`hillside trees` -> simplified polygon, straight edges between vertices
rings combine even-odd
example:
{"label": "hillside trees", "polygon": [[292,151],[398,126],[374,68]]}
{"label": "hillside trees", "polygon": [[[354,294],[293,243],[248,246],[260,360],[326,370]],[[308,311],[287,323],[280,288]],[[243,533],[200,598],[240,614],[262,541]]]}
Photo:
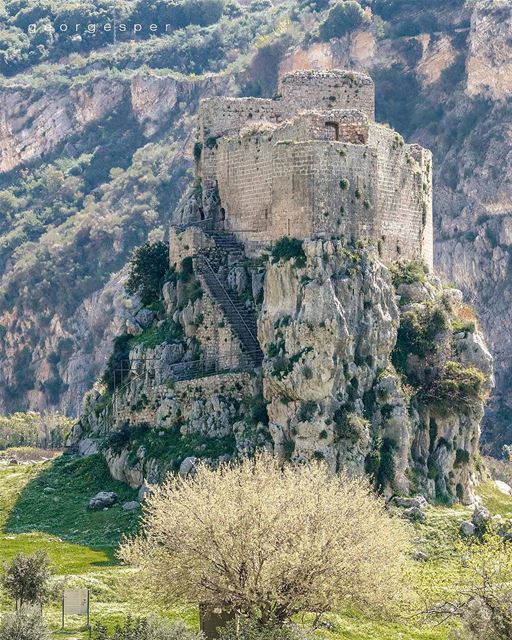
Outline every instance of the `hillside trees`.
{"label": "hillside trees", "polygon": [[24,413],[18,412],[8,416],[0,416],[0,449],[23,446],[49,448],[59,448],[64,446],[65,439],[71,428],[73,420],[58,414],[43,415],[33,412]]}
{"label": "hillside trees", "polygon": [[324,22],[320,25],[320,37],[325,41],[342,36],[352,30],[357,28],[363,23],[365,16],[364,12],[360,4],[354,0],[346,0],[336,4],[331,8],[327,17]]}
{"label": "hillside trees", "polygon": [[383,505],[371,492],[365,480],[330,475],[323,464],[281,467],[275,458],[263,455],[234,466],[225,465],[213,470],[201,464],[194,479],[170,477],[146,503],[142,534],[121,546],[120,558],[138,567],[141,587],[149,588],[154,598],[205,603],[237,611],[264,626],[273,621],[284,622],[299,611],[326,612],[347,601],[384,610],[406,593],[402,573],[408,548],[408,535],[404,524],[388,516]]}
{"label": "hillside trees", "polygon": [[136,249],[129,263],[129,277],[126,283],[126,290],[131,295],[138,294],[143,304],[147,306],[159,300],[162,288],[165,278],[169,271],[168,245],[162,241],[154,243],[149,242]]}

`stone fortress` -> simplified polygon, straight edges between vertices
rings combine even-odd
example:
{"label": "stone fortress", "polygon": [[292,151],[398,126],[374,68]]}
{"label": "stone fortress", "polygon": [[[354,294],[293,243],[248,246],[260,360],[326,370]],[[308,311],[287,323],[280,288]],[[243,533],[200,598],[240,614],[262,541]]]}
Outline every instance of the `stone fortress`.
{"label": "stone fortress", "polygon": [[414,144],[405,144],[401,136],[388,127],[375,122],[375,96],[373,80],[365,74],[342,70],[319,71],[309,70],[285,74],[280,82],[279,95],[272,99],[215,97],[202,101],[198,120],[197,170],[202,186],[202,215],[213,222],[214,228],[234,233],[251,254],[284,236],[300,238],[340,236],[349,241],[368,240],[374,243],[382,259],[386,261],[400,258],[422,260],[432,268],[433,254],[432,194],[432,163],[430,151]]}

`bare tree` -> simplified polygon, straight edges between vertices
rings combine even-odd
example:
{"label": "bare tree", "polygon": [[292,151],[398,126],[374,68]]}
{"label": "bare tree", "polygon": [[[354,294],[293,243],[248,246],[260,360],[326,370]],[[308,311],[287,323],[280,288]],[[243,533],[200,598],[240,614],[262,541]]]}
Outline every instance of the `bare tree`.
{"label": "bare tree", "polygon": [[237,465],[226,465],[214,470],[202,465],[194,478],[171,477],[147,500],[143,520],[143,533],[122,545],[119,557],[139,568],[140,585],[165,602],[183,600],[224,606],[265,624],[270,620],[284,621],[300,611],[326,612],[347,601],[382,609],[404,596],[406,591],[402,575],[409,549],[407,525],[387,514],[381,501],[371,491],[366,480],[330,475],[325,465],[283,466],[271,456],[262,455]]}

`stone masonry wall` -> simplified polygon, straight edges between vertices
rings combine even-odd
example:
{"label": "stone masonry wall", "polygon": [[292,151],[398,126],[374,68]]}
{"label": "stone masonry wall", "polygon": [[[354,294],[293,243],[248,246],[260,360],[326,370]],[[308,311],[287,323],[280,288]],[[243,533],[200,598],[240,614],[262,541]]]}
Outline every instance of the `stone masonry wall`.
{"label": "stone masonry wall", "polygon": [[381,234],[380,241],[383,247],[383,256],[403,256],[409,259],[423,259],[431,266],[433,261],[431,237],[432,219],[431,194],[432,190],[430,166],[432,161],[430,152],[417,146],[406,145],[400,135],[386,127],[373,124],[370,128],[369,144],[376,152],[378,160],[376,209],[381,221]]}
{"label": "stone masonry wall", "polygon": [[250,138],[223,139],[219,144],[217,168],[218,187],[221,205],[224,210],[228,228],[234,228],[244,237],[257,239],[260,234],[265,235],[268,231],[271,210],[272,184],[272,164],[273,144],[266,135]]}
{"label": "stone masonry wall", "polygon": [[360,110],[368,116],[370,120],[375,120],[375,108],[374,85],[370,77],[365,74],[336,70],[328,71],[304,71],[285,74],[281,79],[279,87],[280,98],[288,108],[288,112],[299,109],[326,108],[351,108]]}
{"label": "stone masonry wall", "polygon": [[272,196],[273,208],[271,235],[274,240],[286,235],[303,238],[313,234],[342,235],[348,240],[374,238],[378,232],[374,209],[375,197],[373,176],[376,172],[376,157],[367,153],[366,147],[333,142],[327,145],[319,140],[299,143],[280,143],[276,145],[274,157],[274,175]]}
{"label": "stone masonry wall", "polygon": [[203,190],[203,206],[207,216],[214,218],[221,228],[235,232],[251,253],[285,235],[303,238],[324,233],[343,236],[348,240],[372,240],[384,260],[422,259],[431,266],[433,261],[432,242],[432,188],[431,153],[416,145],[406,145],[401,136],[389,128],[374,123],[374,85],[367,75],[335,70],[327,72],[309,71],[286,74],[281,80],[279,96],[275,100],[213,98],[202,103],[199,116],[199,134],[202,145],[200,168]]}

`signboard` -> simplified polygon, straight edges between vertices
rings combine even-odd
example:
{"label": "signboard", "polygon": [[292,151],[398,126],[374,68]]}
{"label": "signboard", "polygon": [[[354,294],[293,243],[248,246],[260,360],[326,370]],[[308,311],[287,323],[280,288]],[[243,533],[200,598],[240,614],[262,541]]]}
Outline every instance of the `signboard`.
{"label": "signboard", "polygon": [[91,636],[90,617],[90,604],[89,589],[64,589],[64,592],[62,602],[62,629],[64,629],[65,623],[65,616],[70,615],[87,616],[87,627],[89,630],[89,637]]}
{"label": "signboard", "polygon": [[88,616],[89,612],[89,589],[64,589],[63,606],[63,615],[77,615]]}

